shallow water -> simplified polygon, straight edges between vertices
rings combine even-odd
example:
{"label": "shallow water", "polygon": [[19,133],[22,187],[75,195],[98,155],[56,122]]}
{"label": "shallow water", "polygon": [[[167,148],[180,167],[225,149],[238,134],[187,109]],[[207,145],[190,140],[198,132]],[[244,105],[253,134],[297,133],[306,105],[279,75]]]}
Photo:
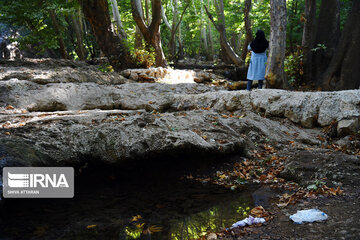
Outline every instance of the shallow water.
{"label": "shallow water", "polygon": [[[246,217],[251,208],[254,207],[254,200],[248,188],[240,189],[233,191],[219,186],[186,180],[181,180],[177,174],[160,172],[146,174],[143,169],[135,172],[118,172],[100,171],[76,178],[75,199],[7,199],[1,212],[0,221],[0,239],[151,239],[168,239],[196,239],[208,232],[219,231]],[[256,187],[251,187],[253,192]]]}

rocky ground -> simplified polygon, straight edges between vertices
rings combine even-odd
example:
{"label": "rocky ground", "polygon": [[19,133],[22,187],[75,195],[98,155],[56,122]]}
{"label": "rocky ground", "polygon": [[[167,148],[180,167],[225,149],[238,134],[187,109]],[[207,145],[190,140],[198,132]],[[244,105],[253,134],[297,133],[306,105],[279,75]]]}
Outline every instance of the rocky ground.
{"label": "rocky ground", "polygon": [[[333,92],[292,92],[280,90],[229,91],[226,85],[219,85],[215,75],[159,69],[125,71],[120,74],[99,72],[99,66],[60,60],[31,60],[18,62],[0,62],[0,166],[82,166],[88,162],[99,161],[105,164],[116,165],[125,161],[136,161],[140,159],[153,159],[159,156],[177,156],[181,154],[217,155],[240,154],[250,159],[265,158],[256,154],[270,146],[277,152],[266,151],[268,158],[286,156],[279,177],[296,182],[305,187],[316,180],[325,179],[328,186],[343,189],[345,193],[331,198],[327,196],[311,200],[303,197],[299,204],[278,208],[274,203],[269,210],[274,213],[274,218],[263,226],[252,230],[253,234],[241,236],[250,239],[356,239],[360,237],[358,216],[359,190],[359,140],[360,90]],[[318,207],[329,214],[330,218],[327,222],[308,225],[295,225],[288,221],[288,215],[294,213],[296,209]],[[231,233],[224,238],[235,238]],[[209,84],[198,84],[205,81]]]}

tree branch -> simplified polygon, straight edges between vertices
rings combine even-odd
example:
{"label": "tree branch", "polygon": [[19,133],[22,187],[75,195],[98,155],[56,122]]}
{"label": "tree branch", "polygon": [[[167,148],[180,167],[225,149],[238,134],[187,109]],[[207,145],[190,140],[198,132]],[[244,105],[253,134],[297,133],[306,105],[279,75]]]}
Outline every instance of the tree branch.
{"label": "tree branch", "polygon": [[142,15],[143,15],[141,9],[142,9],[141,0],[131,0],[132,14],[134,19],[140,30],[143,34],[149,31],[148,27],[146,25]]}
{"label": "tree branch", "polygon": [[162,17],[165,24],[170,31],[171,31],[171,27],[169,21],[168,23],[167,17],[165,13],[165,11],[162,5],[161,9]]}
{"label": "tree branch", "polygon": [[177,24],[175,28],[175,32],[176,32],[179,26],[182,21],[184,15],[186,11],[189,6],[189,2],[185,7]]}
{"label": "tree branch", "polygon": [[220,28],[219,27],[215,22],[212,15],[211,14],[208,10],[205,4],[204,7],[208,17],[214,25],[218,32],[219,31],[220,33]]}
{"label": "tree branch", "polygon": [[152,21],[149,27],[149,29],[152,33],[152,31],[158,32],[159,26],[160,26],[162,17],[161,13],[162,3],[161,5],[161,0],[153,0],[152,3]]}

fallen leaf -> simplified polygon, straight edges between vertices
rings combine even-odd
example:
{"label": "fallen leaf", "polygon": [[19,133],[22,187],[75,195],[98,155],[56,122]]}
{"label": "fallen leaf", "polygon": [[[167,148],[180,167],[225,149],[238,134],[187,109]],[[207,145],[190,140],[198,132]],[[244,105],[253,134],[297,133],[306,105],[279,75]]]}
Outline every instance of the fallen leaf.
{"label": "fallen leaf", "polygon": [[264,208],[261,206],[257,206],[259,207],[256,207],[252,209],[251,208],[250,214],[255,217],[263,217],[263,216],[266,212]]}
{"label": "fallen leaf", "polygon": [[142,224],[136,224],[135,226],[138,228],[143,228],[143,227],[145,223],[140,223]]}
{"label": "fallen leaf", "polygon": [[143,218],[139,215],[136,215],[135,217],[134,215],[131,221],[132,222],[138,221],[138,220]]}

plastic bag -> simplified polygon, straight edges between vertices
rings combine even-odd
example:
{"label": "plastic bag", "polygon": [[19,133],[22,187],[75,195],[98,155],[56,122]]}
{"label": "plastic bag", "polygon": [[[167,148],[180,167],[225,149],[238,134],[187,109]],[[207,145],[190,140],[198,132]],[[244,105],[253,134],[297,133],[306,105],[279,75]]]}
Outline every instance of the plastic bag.
{"label": "plastic bag", "polygon": [[266,220],[263,218],[255,218],[251,216],[247,217],[249,218],[244,219],[233,224],[231,228],[230,229],[238,227],[242,227],[247,225],[251,225],[260,223],[264,223]]}
{"label": "plastic bag", "polygon": [[309,209],[307,210],[303,210],[297,211],[297,213],[290,216],[290,219],[295,222],[293,223],[301,224],[307,222],[323,221],[328,219],[328,215],[321,211],[317,209]]}

